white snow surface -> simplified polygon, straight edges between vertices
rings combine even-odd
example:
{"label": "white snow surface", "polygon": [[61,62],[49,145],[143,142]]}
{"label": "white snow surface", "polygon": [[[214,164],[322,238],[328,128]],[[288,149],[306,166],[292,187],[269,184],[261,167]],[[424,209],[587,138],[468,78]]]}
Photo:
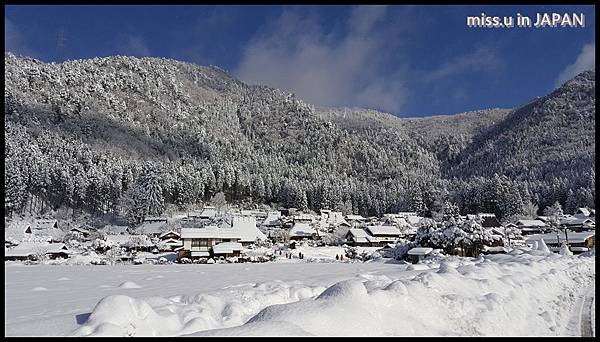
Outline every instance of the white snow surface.
{"label": "white snow surface", "polygon": [[[568,325],[578,299],[595,280],[595,257],[553,254],[522,248],[506,253],[475,258],[440,257],[431,258],[417,268],[400,263],[275,263],[253,264],[95,266],[36,265],[26,266],[16,263],[5,263],[5,330],[7,336],[25,335],[142,336],[280,336],[314,335],[335,336],[564,336],[580,333]],[[118,287],[127,281],[140,286]],[[45,291],[31,289],[42,286]]]}

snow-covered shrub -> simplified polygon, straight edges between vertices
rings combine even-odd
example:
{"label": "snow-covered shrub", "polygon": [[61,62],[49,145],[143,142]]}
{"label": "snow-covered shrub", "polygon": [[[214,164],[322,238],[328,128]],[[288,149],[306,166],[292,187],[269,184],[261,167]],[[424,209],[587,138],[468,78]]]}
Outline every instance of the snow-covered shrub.
{"label": "snow-covered shrub", "polygon": [[447,254],[454,254],[455,248],[461,248],[465,254],[475,256],[479,254],[482,249],[484,244],[491,243],[493,239],[491,232],[483,227],[477,220],[464,220],[451,218],[439,223],[432,220],[425,220],[417,231],[415,239],[415,243],[419,246],[443,249]]}
{"label": "snow-covered shrub", "polygon": [[98,252],[105,253],[112,248],[111,247],[105,240],[99,239],[94,239],[92,242],[91,247]]}
{"label": "snow-covered shrub", "polygon": [[345,255],[349,260],[365,261],[373,259],[377,259],[382,258],[382,256],[379,252],[375,251],[371,252],[367,251],[368,250],[361,249],[358,247],[349,247],[345,249]]}

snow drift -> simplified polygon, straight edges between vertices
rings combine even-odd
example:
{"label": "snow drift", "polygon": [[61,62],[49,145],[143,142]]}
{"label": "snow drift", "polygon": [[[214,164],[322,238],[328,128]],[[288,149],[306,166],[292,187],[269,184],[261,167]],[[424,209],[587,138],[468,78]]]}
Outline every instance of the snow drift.
{"label": "snow drift", "polygon": [[122,295],[106,297],[97,304],[87,322],[76,331],[75,335],[112,336],[170,336],[179,335],[210,336],[272,336],[277,335],[376,336],[521,336],[565,334],[566,322],[579,294],[595,279],[594,258],[542,253],[534,250],[518,249],[504,255],[491,255],[475,259],[455,258],[443,259],[426,271],[406,271],[407,278],[392,279],[386,276],[358,276],[353,279],[338,282],[327,288],[278,281],[229,287],[213,293],[193,296],[157,297],[137,299]]}

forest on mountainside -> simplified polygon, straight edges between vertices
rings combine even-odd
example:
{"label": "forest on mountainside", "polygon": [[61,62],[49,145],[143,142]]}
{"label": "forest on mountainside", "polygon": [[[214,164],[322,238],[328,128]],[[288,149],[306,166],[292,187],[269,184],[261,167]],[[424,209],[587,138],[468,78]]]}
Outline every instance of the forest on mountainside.
{"label": "forest on mountainside", "polygon": [[594,206],[595,108],[595,72],[585,72],[548,95],[515,110],[491,109],[444,118],[402,119],[388,114],[362,109],[318,109],[288,93],[270,87],[245,85],[217,67],[206,67],[165,59],[123,57],[119,56],[50,64],[6,53],[5,60],[5,208],[9,215],[41,214],[64,207],[76,214],[128,213],[134,224],[144,215],[160,215],[168,206],[184,209],[201,205],[222,191],[227,201],[249,207],[262,204],[316,210],[327,208],[370,216],[402,210],[416,210],[427,216],[440,215],[449,203],[457,205],[462,213],[493,212],[504,219],[527,214],[558,201],[569,211],[579,206]]}

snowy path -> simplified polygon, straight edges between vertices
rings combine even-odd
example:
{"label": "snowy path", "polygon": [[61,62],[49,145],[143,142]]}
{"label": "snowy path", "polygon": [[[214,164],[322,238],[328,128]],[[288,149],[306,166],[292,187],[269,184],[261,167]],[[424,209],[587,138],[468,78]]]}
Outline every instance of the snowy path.
{"label": "snowy path", "polygon": [[594,337],[595,313],[595,309],[594,305],[595,297],[595,286],[592,286],[589,291],[585,294],[581,307],[580,323],[581,329],[581,337]]}

